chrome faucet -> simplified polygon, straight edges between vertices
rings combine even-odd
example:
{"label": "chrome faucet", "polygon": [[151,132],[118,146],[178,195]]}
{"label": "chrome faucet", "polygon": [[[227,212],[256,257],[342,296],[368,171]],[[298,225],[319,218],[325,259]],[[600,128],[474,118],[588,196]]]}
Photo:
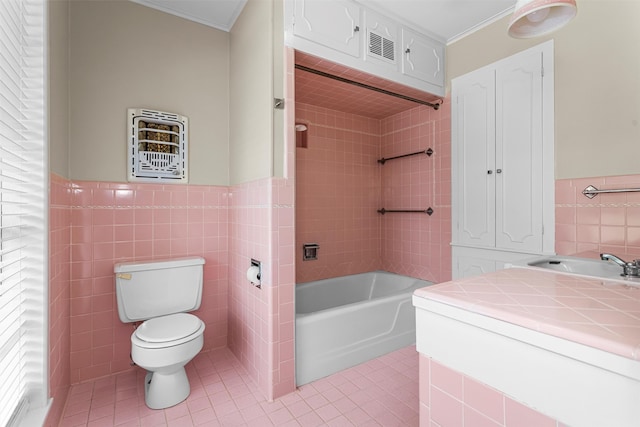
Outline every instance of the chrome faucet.
{"label": "chrome faucet", "polygon": [[600,254],[600,258],[605,261],[609,260],[614,262],[619,265],[623,268],[623,273],[620,275],[626,277],[631,277],[635,278],[640,277],[640,259],[637,259],[630,262],[627,262],[616,256],[611,254],[605,253]]}

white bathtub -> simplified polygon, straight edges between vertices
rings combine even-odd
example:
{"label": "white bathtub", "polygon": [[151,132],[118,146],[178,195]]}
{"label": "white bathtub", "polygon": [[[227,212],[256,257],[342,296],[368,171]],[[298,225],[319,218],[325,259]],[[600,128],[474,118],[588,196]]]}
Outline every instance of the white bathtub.
{"label": "white bathtub", "polygon": [[371,272],[305,283],[296,285],[296,385],[302,385],[414,343],[416,339],[415,311],[411,300],[413,291],[434,284],[427,281],[380,271]]}

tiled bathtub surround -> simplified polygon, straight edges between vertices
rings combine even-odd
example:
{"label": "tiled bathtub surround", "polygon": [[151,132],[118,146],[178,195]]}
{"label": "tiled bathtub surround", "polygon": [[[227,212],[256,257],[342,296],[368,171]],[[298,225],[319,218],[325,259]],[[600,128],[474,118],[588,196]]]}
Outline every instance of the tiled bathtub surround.
{"label": "tiled bathtub surround", "polygon": [[[296,154],[296,257],[301,260],[303,243],[318,243],[320,247],[318,261],[298,262],[296,274],[297,283],[381,269],[436,282],[447,280],[451,277],[450,256],[450,106],[446,99],[439,111],[422,106],[379,120],[301,103],[296,103],[296,122],[308,124],[308,148],[298,148]],[[423,150],[431,147],[436,153],[430,158],[425,155],[391,161],[383,165],[377,163],[377,159]],[[434,215],[409,213],[380,215],[376,211],[383,207],[390,209],[434,209]]]}
{"label": "tiled bathtub surround", "polygon": [[[380,168],[376,162],[380,152],[380,121],[378,120],[296,102],[296,122],[306,123],[308,127],[308,148],[296,148],[296,255],[298,259],[296,277],[297,283],[376,270],[381,268],[380,237],[380,215],[375,212],[380,206]],[[303,243],[319,243],[318,261],[302,261],[302,247]]]}
{"label": "tiled bathtub surround", "polygon": [[435,282],[442,282],[451,279],[451,252],[449,244],[451,240],[451,137],[450,100],[446,98],[440,109],[436,111],[429,107],[421,106],[381,120],[381,157],[386,158],[430,149],[434,151],[433,156],[419,155],[390,161],[381,166],[382,173],[381,188],[383,206],[387,209],[427,210],[430,206],[435,212],[430,216],[420,213],[385,214],[382,220],[382,265],[384,270]]}
{"label": "tiled bathtub surround", "polygon": [[586,197],[581,193],[587,186],[592,185],[599,189],[640,188],[640,175],[626,175],[624,176],[598,177],[575,179],[556,180],[556,250],[558,254],[567,255],[581,254],[586,252],[597,253],[608,252],[621,256],[640,258],[640,192],[600,194],[592,199]]}

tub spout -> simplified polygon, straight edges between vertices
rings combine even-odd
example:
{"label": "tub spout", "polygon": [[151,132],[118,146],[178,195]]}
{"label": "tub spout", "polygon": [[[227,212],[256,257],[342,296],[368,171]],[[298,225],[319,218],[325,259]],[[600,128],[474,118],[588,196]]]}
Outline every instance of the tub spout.
{"label": "tub spout", "polygon": [[605,261],[609,260],[614,262],[619,265],[623,268],[623,272],[621,275],[625,277],[633,277],[635,278],[640,277],[640,259],[637,259],[630,262],[627,262],[616,256],[611,254],[605,253],[600,254],[600,258]]}

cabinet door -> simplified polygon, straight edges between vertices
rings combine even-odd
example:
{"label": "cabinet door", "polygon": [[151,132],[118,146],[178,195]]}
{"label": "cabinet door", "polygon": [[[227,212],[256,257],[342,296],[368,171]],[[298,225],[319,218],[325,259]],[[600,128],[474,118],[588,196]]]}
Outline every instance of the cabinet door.
{"label": "cabinet door", "polygon": [[494,260],[480,258],[476,257],[461,256],[457,258],[455,267],[452,276],[453,280],[470,277],[492,272],[497,271],[498,269]]}
{"label": "cabinet door", "polygon": [[294,35],[299,36],[358,58],[361,52],[360,7],[355,3],[345,0],[334,0],[330,1],[316,0],[295,0]]}
{"label": "cabinet door", "polygon": [[453,154],[453,183],[455,192],[454,199],[456,217],[454,217],[454,239],[457,244],[486,247],[493,247],[495,243],[495,88],[494,70],[481,70],[475,73],[456,79],[452,91],[453,106],[452,123],[454,135]]}
{"label": "cabinet door", "polygon": [[519,55],[514,60],[502,62],[496,70],[496,173],[496,247],[526,252],[538,252],[542,250],[543,205],[542,182],[543,145],[542,136],[542,53],[534,52],[528,55]]}
{"label": "cabinet door", "polygon": [[426,82],[440,86],[444,86],[444,49],[441,44],[424,36],[409,30],[403,28],[402,35],[403,44],[402,47],[402,73]]}
{"label": "cabinet door", "polygon": [[495,271],[507,268],[507,264],[511,264],[518,263],[527,258],[531,258],[531,254],[522,253],[507,251],[502,251],[490,248],[483,249],[481,248],[474,248],[452,245],[452,274],[454,279],[472,276]]}

